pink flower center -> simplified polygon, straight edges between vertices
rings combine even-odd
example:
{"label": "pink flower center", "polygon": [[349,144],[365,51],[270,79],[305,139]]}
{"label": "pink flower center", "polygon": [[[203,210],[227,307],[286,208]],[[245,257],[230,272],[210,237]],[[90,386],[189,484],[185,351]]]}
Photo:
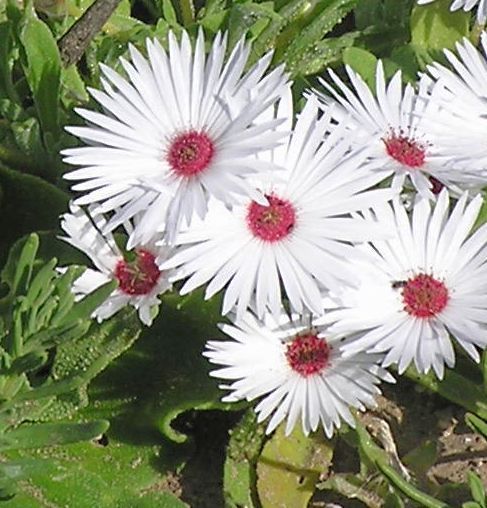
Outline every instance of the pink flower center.
{"label": "pink flower center", "polygon": [[293,205],[289,202],[273,195],[265,195],[270,205],[266,206],[253,202],[249,205],[247,215],[247,224],[254,236],[268,242],[275,242],[280,240],[290,234],[294,227],[296,215]]}
{"label": "pink flower center", "polygon": [[447,287],[441,282],[429,275],[424,274],[420,274],[406,282],[402,290],[402,295],[404,306],[404,310],[409,314],[415,317],[424,318],[430,318],[435,316],[441,312],[446,306],[449,299],[449,295]]}
{"label": "pink flower center", "polygon": [[167,161],[174,172],[179,176],[189,178],[199,174],[207,168],[213,159],[215,149],[212,141],[208,135],[204,132],[199,132],[192,130],[176,135],[172,140],[166,155]]}
{"label": "pink flower center", "polygon": [[135,296],[144,295],[150,293],[157,283],[161,273],[155,261],[154,255],[143,249],[136,250],[136,258],[133,262],[128,262],[123,259],[119,260],[115,268],[115,276],[119,284],[119,289],[124,293],[128,295]]}
{"label": "pink flower center", "polygon": [[410,168],[418,168],[424,165],[425,159],[425,146],[412,138],[407,137],[402,133],[397,134],[391,129],[387,137],[383,138],[387,154],[400,163]]}
{"label": "pink flower center", "polygon": [[319,373],[328,365],[331,348],[325,340],[318,338],[316,334],[309,332],[302,335],[297,335],[291,342],[287,344],[286,357],[288,363],[292,369],[303,377],[307,377],[311,375]]}

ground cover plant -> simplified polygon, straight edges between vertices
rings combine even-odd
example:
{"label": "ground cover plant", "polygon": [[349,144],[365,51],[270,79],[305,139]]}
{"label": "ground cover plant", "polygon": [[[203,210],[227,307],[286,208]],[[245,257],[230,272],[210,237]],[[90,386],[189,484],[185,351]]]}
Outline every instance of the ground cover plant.
{"label": "ground cover plant", "polygon": [[486,2],[464,0],[179,0],[0,0],[0,344],[0,504],[6,507],[185,507],[486,507],[487,470],[487,212],[483,190],[487,185],[487,63]]}

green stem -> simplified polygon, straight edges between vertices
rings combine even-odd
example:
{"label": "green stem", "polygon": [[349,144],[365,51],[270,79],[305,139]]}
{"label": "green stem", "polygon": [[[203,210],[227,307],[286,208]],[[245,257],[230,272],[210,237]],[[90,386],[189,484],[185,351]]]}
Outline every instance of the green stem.
{"label": "green stem", "polygon": [[451,508],[447,504],[430,496],[427,494],[419,490],[403,478],[390,466],[379,461],[377,461],[376,466],[392,485],[412,500],[418,502],[421,507],[428,508]]}
{"label": "green stem", "polygon": [[482,387],[479,386],[463,376],[451,370],[447,370],[443,380],[438,380],[433,372],[423,375],[419,374],[412,366],[404,374],[410,379],[424,387],[461,406],[482,418],[487,420],[487,396]]}
{"label": "green stem", "polygon": [[195,11],[193,0],[180,0],[180,8],[183,24],[186,27],[194,23]]}

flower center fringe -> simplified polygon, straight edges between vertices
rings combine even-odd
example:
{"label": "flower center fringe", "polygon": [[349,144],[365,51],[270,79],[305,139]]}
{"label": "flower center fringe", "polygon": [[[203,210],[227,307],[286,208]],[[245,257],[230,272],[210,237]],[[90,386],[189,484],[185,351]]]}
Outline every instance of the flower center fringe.
{"label": "flower center fringe", "polygon": [[303,335],[297,335],[292,342],[287,344],[286,357],[288,363],[292,369],[303,377],[307,377],[320,372],[328,365],[331,348],[324,339],[317,338],[317,335],[310,332]]}
{"label": "flower center fringe", "polygon": [[402,290],[402,294],[404,306],[404,310],[410,315],[421,318],[430,318],[435,316],[441,312],[447,305],[449,299],[448,288],[441,282],[429,275],[421,274],[413,278],[408,280]]}
{"label": "flower center fringe", "polygon": [[155,261],[154,255],[143,249],[136,250],[136,258],[133,262],[128,262],[123,259],[119,260],[115,268],[115,276],[119,284],[120,291],[128,295],[135,296],[144,295],[150,293],[157,283],[161,273]]}
{"label": "flower center fringe", "polygon": [[188,178],[197,175],[206,169],[212,161],[214,154],[214,144],[207,134],[203,132],[191,131],[187,131],[179,134],[173,138],[167,153],[167,161],[174,172],[179,176]]}
{"label": "flower center fringe", "polygon": [[247,224],[254,236],[268,242],[275,242],[280,240],[290,234],[294,227],[295,223],[295,209],[291,203],[272,195],[265,195],[270,205],[264,206],[253,201],[249,206],[247,214]]}
{"label": "flower center fringe", "polygon": [[401,133],[397,134],[392,129],[387,137],[383,139],[387,154],[400,163],[410,168],[418,168],[424,165],[425,159],[425,146],[419,143],[412,138],[405,136]]}

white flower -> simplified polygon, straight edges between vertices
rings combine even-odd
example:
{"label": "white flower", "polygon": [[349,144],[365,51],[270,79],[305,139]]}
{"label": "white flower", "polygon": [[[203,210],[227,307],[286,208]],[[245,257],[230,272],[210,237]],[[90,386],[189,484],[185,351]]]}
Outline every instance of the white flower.
{"label": "white flower", "polygon": [[243,400],[250,401],[262,397],[255,409],[260,423],[272,414],[266,432],[271,433],[280,422],[287,418],[286,434],[290,433],[299,418],[305,434],[317,430],[320,421],[327,436],[331,438],[334,428],[339,428],[342,420],[354,427],[354,420],[349,410],[350,406],[361,410],[375,405],[374,396],[380,392],[377,386],[381,379],[394,382],[392,376],[377,364],[382,356],[360,353],[345,359],[339,349],[340,339],[336,336],[330,336],[325,328],[312,326],[309,320],[294,317],[290,320],[283,312],[276,321],[270,315],[266,315],[263,322],[259,322],[252,313],[248,312],[232,325],[221,325],[222,331],[236,340],[228,341],[215,340],[207,342],[207,350],[203,353],[211,362],[225,367],[211,372],[211,376],[234,381],[229,385],[219,386],[230,391],[222,400],[228,402]]}
{"label": "white flower", "polygon": [[458,56],[448,50],[444,51],[453,68],[453,71],[436,62],[427,68],[431,74],[438,82],[432,93],[436,96],[435,102],[439,102],[440,106],[439,114],[429,118],[428,128],[442,143],[450,145],[450,152],[453,159],[453,167],[457,169],[458,179],[473,187],[483,187],[487,182],[487,147],[485,143],[485,133],[487,129],[487,60],[485,56],[487,52],[487,34],[483,33],[481,38],[483,51],[483,55],[466,39],[456,45]]}
{"label": "white flower", "polygon": [[[452,0],[450,8],[453,11],[463,8],[464,11],[469,11],[473,9],[478,4],[477,17],[477,22],[484,25],[487,18],[487,0]],[[427,4],[432,2],[436,0],[417,0],[418,5],[422,5]]]}
{"label": "white flower", "polygon": [[[277,315],[281,308],[281,284],[293,309],[300,314],[306,308],[317,314],[322,313],[321,290],[347,281],[350,258],[355,249],[346,242],[363,241],[377,237],[381,232],[375,225],[346,214],[386,201],[393,195],[389,188],[362,192],[378,183],[381,176],[361,166],[367,156],[366,149],[349,153],[349,143],[342,137],[347,128],[343,126],[334,129],[323,143],[324,135],[330,127],[331,116],[325,114],[320,117],[316,99],[312,96],[307,103],[285,145],[272,152],[273,161],[286,169],[276,174],[274,180],[260,185],[268,200],[268,205],[263,205],[249,199],[230,211],[219,203],[213,203],[205,220],[177,237],[177,243],[183,247],[162,267],[167,268],[179,267],[177,279],[188,278],[180,293],[185,294],[208,282],[206,299],[227,286],[223,302],[223,315],[237,305],[237,312],[240,316],[252,302],[261,317],[267,308]],[[292,101],[282,99],[279,110],[288,110],[287,117],[292,117]]]}
{"label": "white flower", "polygon": [[[62,216],[61,226],[68,236],[61,238],[83,252],[91,259],[96,268],[92,269],[88,268],[73,284],[73,291],[77,297],[81,298],[114,279],[118,281],[118,286],[101,306],[97,308],[93,315],[99,322],[112,316],[126,305],[131,305],[137,309],[142,322],[149,326],[152,322],[155,311],[160,303],[158,296],[171,288],[168,278],[170,274],[163,272],[159,267],[171,251],[166,247],[156,247],[154,243],[138,245],[131,254],[135,257],[132,261],[125,260],[113,237],[109,232],[103,236],[101,232],[106,224],[105,218],[101,215],[95,215],[90,218],[81,208],[71,204],[71,212]],[[131,228],[126,224],[129,234]]]}
{"label": "white flower", "polygon": [[256,123],[256,118],[277,99],[286,85],[286,78],[280,67],[264,77],[272,55],[265,55],[249,72],[243,73],[251,48],[242,40],[236,45],[224,65],[224,58],[227,47],[226,36],[216,35],[209,55],[205,57],[205,40],[200,30],[193,52],[188,34],[183,31],[179,45],[173,33],[169,32],[169,55],[157,41],[147,40],[148,62],[132,45],[130,49],[131,62],[120,58],[127,79],[101,63],[103,92],[90,89],[93,98],[104,108],[104,114],[79,108],[77,112],[90,123],[85,127],[68,127],[68,131],[86,141],[90,146],[64,150],[65,162],[82,167],[65,175],[67,179],[84,181],[73,186],[73,191],[89,191],[74,202],[79,205],[101,203],[97,213],[116,212],[106,227],[109,231],[141,211],[159,217],[160,229],[165,228],[172,237],[181,223],[190,219],[195,211],[201,218],[205,215],[208,197],[213,196],[229,204],[233,204],[237,196],[244,195],[265,202],[248,181],[247,177],[269,167],[255,159],[255,154],[276,145],[279,132],[271,129],[281,121],[274,119],[269,123]]}
{"label": "white flower", "polygon": [[400,190],[408,177],[419,194],[428,199],[434,199],[434,193],[439,192],[442,185],[448,186],[458,193],[457,180],[462,181],[461,174],[444,164],[451,157],[452,149],[450,143],[441,143],[427,127],[426,122],[438,114],[439,105],[432,99],[430,90],[433,85],[431,79],[424,74],[418,84],[419,88],[417,93],[409,83],[403,88],[400,70],[386,83],[383,66],[379,60],[376,70],[376,93],[372,92],[369,87],[357,73],[347,66],[346,69],[353,88],[349,88],[331,69],[329,73],[338,88],[338,91],[324,80],[319,80],[332,97],[317,92],[326,107],[335,104],[335,116],[339,121],[348,116],[353,120],[352,127],[359,137],[358,142],[371,145],[374,149],[371,155],[381,166],[380,171],[384,179],[393,176],[392,183],[393,188]]}
{"label": "white flower", "polygon": [[384,367],[396,363],[400,374],[414,361],[418,372],[427,373],[432,367],[439,378],[443,377],[445,364],[452,368],[456,359],[449,335],[475,360],[480,360],[475,346],[485,349],[487,342],[487,224],[481,227],[469,236],[483,202],[479,194],[467,206],[467,194],[461,197],[449,216],[449,201],[447,192],[443,189],[433,210],[427,200],[420,200],[415,204],[410,221],[404,208],[398,203],[375,209],[374,213],[382,226],[395,234],[395,238],[360,246],[372,257],[370,263],[357,265],[357,280],[361,282],[357,289],[348,289],[338,296],[338,308],[325,314],[319,323],[334,323],[330,331],[339,334],[355,334],[355,340],[347,345],[345,354],[352,354],[358,351],[385,352]]}

